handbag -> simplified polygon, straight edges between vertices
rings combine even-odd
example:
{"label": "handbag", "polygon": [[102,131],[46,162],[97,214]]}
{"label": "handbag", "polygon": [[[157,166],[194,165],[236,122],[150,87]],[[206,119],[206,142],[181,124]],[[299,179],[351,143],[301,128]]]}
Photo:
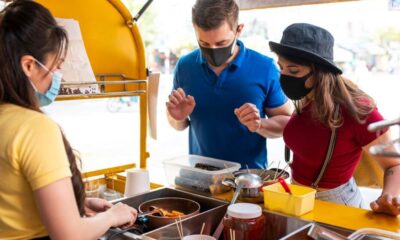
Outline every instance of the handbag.
{"label": "handbag", "polygon": [[373,188],[383,188],[384,171],[379,165],[373,158],[373,157],[369,152],[363,151],[361,159],[357,166],[355,171],[353,175],[358,186],[368,187]]}

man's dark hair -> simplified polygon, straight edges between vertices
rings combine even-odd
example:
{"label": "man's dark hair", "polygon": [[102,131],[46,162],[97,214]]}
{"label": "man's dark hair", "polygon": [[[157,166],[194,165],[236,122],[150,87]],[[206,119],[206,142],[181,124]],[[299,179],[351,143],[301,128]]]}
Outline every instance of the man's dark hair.
{"label": "man's dark hair", "polygon": [[235,29],[238,24],[238,20],[239,8],[235,0],[197,0],[195,4],[192,9],[192,23],[204,30],[210,30],[215,29],[221,26],[226,19],[231,29]]}

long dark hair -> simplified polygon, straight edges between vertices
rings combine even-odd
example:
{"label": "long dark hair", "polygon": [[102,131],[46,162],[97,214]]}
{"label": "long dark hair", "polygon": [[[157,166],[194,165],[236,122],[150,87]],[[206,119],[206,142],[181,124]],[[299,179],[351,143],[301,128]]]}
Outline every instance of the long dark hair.
{"label": "long dark hair", "polygon": [[[68,46],[68,40],[67,35],[64,29],[58,26],[54,18],[51,14],[48,9],[35,2],[27,0],[20,0],[12,3],[0,12],[0,104],[11,103],[41,113],[35,92],[23,70],[20,61],[24,55],[31,55],[39,61],[43,63],[49,54],[56,54],[54,65],[61,58],[65,57]],[[74,153],[68,141],[62,132],[63,141],[69,161],[72,174],[72,180],[76,201],[81,215],[84,215],[84,209],[85,193],[80,171],[77,164],[78,159]]]}
{"label": "long dark hair", "polygon": [[[375,101],[355,84],[353,82],[339,74],[334,73],[328,68],[297,57],[289,56],[281,53],[277,53],[282,57],[297,64],[310,67],[313,73],[312,78],[314,79],[313,90],[313,103],[311,107],[312,116],[323,124],[332,128],[339,128],[343,123],[343,118],[340,114],[339,118],[334,117],[335,108],[338,103],[341,106],[340,111],[345,111],[360,124],[364,123],[366,118],[373,110],[376,106]],[[304,98],[294,102],[297,112],[301,112],[301,108],[307,103],[307,99]]]}

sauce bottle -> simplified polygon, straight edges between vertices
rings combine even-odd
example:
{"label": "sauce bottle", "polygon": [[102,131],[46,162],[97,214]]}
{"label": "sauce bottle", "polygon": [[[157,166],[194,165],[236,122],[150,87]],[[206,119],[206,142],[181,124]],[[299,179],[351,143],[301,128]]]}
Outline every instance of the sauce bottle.
{"label": "sauce bottle", "polygon": [[262,209],[259,205],[247,203],[237,203],[229,206],[226,214],[223,221],[224,229],[224,240],[262,240],[264,237],[265,222],[265,218],[262,213]]}

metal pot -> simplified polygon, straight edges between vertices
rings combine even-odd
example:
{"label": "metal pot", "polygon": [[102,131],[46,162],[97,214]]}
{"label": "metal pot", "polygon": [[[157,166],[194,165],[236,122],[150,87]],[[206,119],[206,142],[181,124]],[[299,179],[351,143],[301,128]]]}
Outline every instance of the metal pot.
{"label": "metal pot", "polygon": [[225,185],[230,185],[235,191],[236,187],[235,180],[242,175],[250,174],[259,176],[262,180],[261,179],[262,184],[251,187],[243,187],[240,191],[239,200],[247,202],[258,203],[263,202],[264,199],[262,189],[263,186],[271,184],[277,182],[276,178],[279,176],[286,179],[291,175],[284,169],[272,168],[267,170],[263,169],[244,169],[237,171],[233,173],[235,179],[227,179],[224,182]]}
{"label": "metal pot", "polygon": [[[252,202],[262,202],[263,198],[262,189],[263,184],[261,179],[257,174],[249,173],[244,173],[242,174],[238,174],[233,181],[233,179],[227,179],[223,181],[224,186],[225,185],[230,186],[235,190],[235,194],[233,198],[234,201],[237,194],[239,198],[239,199],[243,201]],[[238,193],[236,192],[239,191]]]}
{"label": "metal pot", "polygon": [[[148,213],[153,207],[162,208],[169,211],[174,211],[172,210],[178,211],[184,213],[184,216],[181,216],[180,219],[184,219],[195,215],[200,212],[200,207],[199,203],[189,199],[173,197],[166,197],[164,198],[159,198],[150,200],[143,203],[139,205],[138,209],[140,214]],[[148,220],[147,225],[150,228],[155,229],[175,222],[176,219],[179,219],[179,217],[165,217],[161,216],[147,215]]]}

